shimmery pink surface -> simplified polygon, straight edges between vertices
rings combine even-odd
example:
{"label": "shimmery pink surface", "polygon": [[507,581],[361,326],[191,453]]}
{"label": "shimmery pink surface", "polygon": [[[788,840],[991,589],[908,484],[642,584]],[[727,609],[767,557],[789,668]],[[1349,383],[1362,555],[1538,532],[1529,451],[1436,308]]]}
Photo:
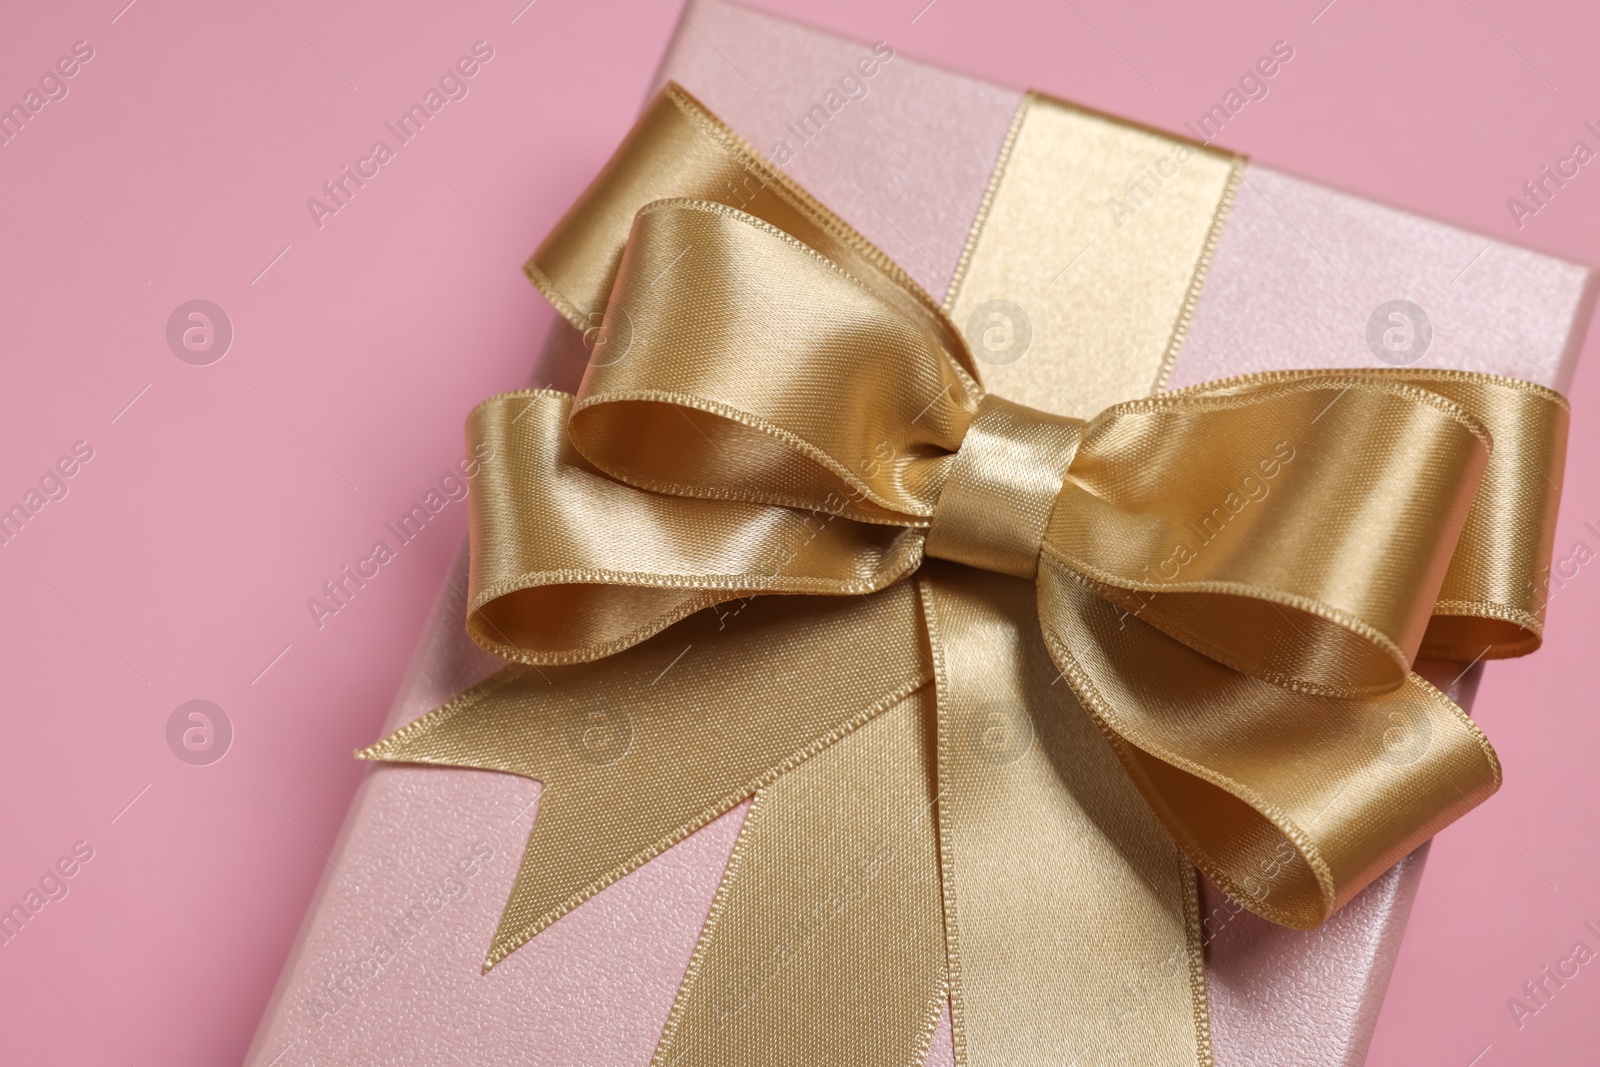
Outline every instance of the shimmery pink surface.
{"label": "shimmery pink surface", "polygon": [[[18,8],[0,38],[0,101],[19,100],[57,58],[87,39],[96,55],[0,154],[6,388],[0,391],[0,499],[18,499],[79,439],[96,454],[0,555],[8,702],[0,720],[1,900],[16,900],[80,840],[94,856],[0,953],[0,1062],[134,1065],[238,1062],[254,1033],[364,771],[347,754],[376,735],[464,528],[454,503],[320,631],[304,601],[359,556],[459,457],[462,414],[483,395],[522,384],[551,316],[515,269],[631,124],[678,16],[668,3],[351,4],[335,10],[297,0],[232,5],[119,0]],[[1600,123],[1600,74],[1590,54],[1600,17],[1589,5],[1296,3],[1162,4],[883,3],[771,0],[763,5],[1011,85],[1029,85],[1170,129],[1198,116],[1276,39],[1292,40],[1297,58],[1225,130],[1221,142],[1277,167],[1572,259],[1600,258],[1600,170],[1589,164],[1519,231],[1505,201]],[[1488,667],[1475,710],[1508,767],[1503,793],[1436,840],[1368,1062],[1515,1064],[1588,1062],[1600,1035],[1600,981],[1587,965],[1518,1028],[1505,1003],[1600,923],[1591,659],[1600,628],[1596,565],[1578,565],[1552,599],[1550,641],[1537,657]],[[304,204],[480,38],[496,55],[429,127],[319,231]],[[1572,387],[1576,418],[1558,544],[1600,548],[1600,505],[1597,342]],[[162,336],[170,312],[195,297],[221,304],[237,332],[227,357],[206,368],[180,363]],[[231,752],[211,767],[182,764],[166,747],[167,717],[195,697],[221,704],[236,730]]]}

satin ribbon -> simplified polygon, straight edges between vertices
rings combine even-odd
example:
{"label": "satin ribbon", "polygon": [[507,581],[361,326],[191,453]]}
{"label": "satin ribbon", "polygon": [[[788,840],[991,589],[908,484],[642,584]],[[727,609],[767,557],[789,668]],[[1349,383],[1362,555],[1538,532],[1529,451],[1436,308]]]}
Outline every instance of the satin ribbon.
{"label": "satin ribbon", "polygon": [[[986,392],[960,330],[904,272],[673,86],[650,107],[616,157],[531,260],[528,275],[575,328],[600,334],[578,394],[529,390],[491,398],[471,413],[467,437],[496,451],[472,492],[469,633],[485,648],[518,664],[363,753],[369,758],[491,767],[543,780],[538,826],[488,962],[495,963],[586,897],[741,800],[758,796],[750,819],[813,826],[800,837],[742,835],[777,857],[727,881],[657,1061],[724,1040],[732,1019],[758,1041],[766,1012],[748,1007],[801,978],[780,966],[746,997],[690,996],[701,961],[730,953],[748,973],[763,950],[734,951],[740,900],[834,899],[797,870],[819,834],[846,852],[864,846],[852,915],[927,932],[875,946],[917,977],[848,1031],[923,1053],[945,991],[951,996],[960,1062],[1022,1062],[1082,1042],[1131,1044],[1124,1017],[1093,1006],[1025,1038],[994,992],[1018,966],[1006,939],[1038,935],[995,919],[1079,906],[1152,961],[1170,940],[1166,1023],[1141,1028],[1149,1062],[1210,1062],[1191,879],[1151,816],[1192,862],[1257,914],[1294,927],[1315,927],[1397,860],[1497,789],[1501,768],[1480,730],[1410,666],[1418,655],[1470,661],[1532,652],[1544,626],[1536,579],[1549,561],[1568,417],[1563,398],[1531,383],[1461,372],[1357,369],[1243,376],[1115,405],[1088,419],[1047,413]],[[1058,876],[1035,881],[1015,860],[1031,831],[1006,823],[1018,788],[1059,792],[1064,830],[1039,831],[1090,878],[1107,871],[1100,900],[1038,903]],[[808,763],[842,784],[924,802],[817,821],[832,801],[782,784]],[[873,764],[869,753],[897,731],[896,757]],[[1075,952],[1097,950],[1091,923],[1073,935]],[[891,868],[895,902],[870,889]],[[1014,747],[1043,754],[1017,765]]]}

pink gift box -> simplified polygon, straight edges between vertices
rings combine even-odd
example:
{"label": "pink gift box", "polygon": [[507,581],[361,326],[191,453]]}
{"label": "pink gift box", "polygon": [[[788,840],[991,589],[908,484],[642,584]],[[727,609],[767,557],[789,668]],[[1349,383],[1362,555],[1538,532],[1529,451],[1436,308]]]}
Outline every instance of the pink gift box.
{"label": "pink gift box", "polygon": [[[480,1062],[648,1064],[745,814],[738,808],[595,896],[484,976],[480,968],[535,818],[539,786],[516,776],[454,769],[381,765],[369,770],[247,1058],[249,1064]],[[1369,320],[1383,302],[1402,297],[1425,307],[1434,330],[1421,364],[1516,376],[1566,390],[1596,288],[1595,272],[1251,163],[1227,220],[1174,372],[1173,386],[1253,371],[1365,363]],[[935,296],[948,288],[1022,93],[718,0],[700,0],[681,24],[655,81],[676,80],[897,261]],[[1426,847],[1400,863],[1317,932],[1291,931],[1257,919],[1205,886],[1207,961],[1216,1061],[1222,1067],[1283,1063],[1356,1064],[1363,1060],[1425,861]],[[388,720],[391,731],[457,694],[501,665],[464,636],[465,557],[444,590]],[[571,352],[562,326],[535,367],[534,384],[573,388],[581,365]],[[1418,667],[1469,709],[1481,668],[1437,663]],[[856,77],[837,110],[813,111],[848,73]],[[936,1035],[928,1063],[952,1062],[948,1025]],[[752,92],[744,70],[759,71],[762,92]],[[870,78],[858,60],[875,57]]]}

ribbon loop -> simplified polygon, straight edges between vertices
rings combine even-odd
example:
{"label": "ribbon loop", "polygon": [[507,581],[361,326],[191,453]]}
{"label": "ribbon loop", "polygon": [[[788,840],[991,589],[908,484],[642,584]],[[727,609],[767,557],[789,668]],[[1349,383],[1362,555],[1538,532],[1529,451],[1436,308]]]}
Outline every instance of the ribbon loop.
{"label": "ribbon loop", "polygon": [[939,495],[925,545],[927,555],[1019,577],[1032,578],[1037,569],[1040,546],[1068,468],[1077,451],[1085,423],[1080,420],[1037,411],[990,394],[983,397]]}
{"label": "ribbon loop", "polygon": [[[574,444],[594,465],[630,485],[679,496],[757,501],[794,507],[833,506],[838,513],[863,521],[921,525],[932,511],[932,500],[971,417],[978,390],[930,331],[853,276],[795,238],[745,212],[705,201],[669,200],[649,204],[638,213],[606,312],[632,323],[628,350],[588,367],[574,405],[570,432]],[[853,396],[861,402],[842,419],[836,400]],[[893,454],[888,461],[873,461],[887,445]]]}
{"label": "ribbon loop", "polygon": [[[1421,644],[1421,656],[1464,662],[1524,655],[1536,650],[1542,642],[1548,576],[1564,467],[1570,414],[1566,399],[1552,390],[1528,381],[1452,370],[1388,368],[1363,372],[1369,380],[1423,389],[1452,401],[1481,422],[1496,443],[1456,544]],[[1226,395],[1284,384],[1337,378],[1340,371],[1292,371],[1253,375],[1192,386],[1172,395]]]}
{"label": "ribbon loop", "polygon": [[1488,457],[1488,436],[1478,419],[1437,394],[1347,371],[1285,383],[1257,382],[1225,394],[1183,393],[1130,402],[1105,411],[1089,425],[1046,536],[1044,552],[1135,616],[1233,669],[1292,690],[1350,698],[1391,692],[1405,682]]}
{"label": "ribbon loop", "polygon": [[492,460],[484,462],[469,499],[471,562],[467,627],[472,639],[492,653],[520,663],[549,664],[584,662],[621,652],[696,611],[763,593],[854,595],[882,589],[915,570],[922,558],[922,531],[853,521],[823,507],[803,511],[751,502],[716,501],[644,492],[604,475],[575,450],[567,434],[572,397],[550,390],[499,395],[479,405],[468,418],[468,438]]}
{"label": "ribbon loop", "polygon": [[1479,728],[1434,686],[1412,673],[1398,689],[1369,700],[1352,700],[1284,689],[1221,664],[1106,604],[1088,584],[1046,557],[1038,581],[1041,623],[1052,655],[1159,818],[1194,863],[1250,910],[1282,925],[1315,928],[1404,855],[1496,792],[1502,780],[1498,760]]}

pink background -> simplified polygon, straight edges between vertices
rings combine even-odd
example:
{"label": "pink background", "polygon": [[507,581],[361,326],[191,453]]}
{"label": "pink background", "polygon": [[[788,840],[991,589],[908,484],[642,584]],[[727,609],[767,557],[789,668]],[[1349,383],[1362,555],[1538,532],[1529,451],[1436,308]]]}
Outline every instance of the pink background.
{"label": "pink background", "polygon": [[[300,0],[246,0],[235,7],[115,0],[102,5],[40,5],[10,16],[0,47],[0,104],[14,101],[81,38],[96,55],[0,154],[0,306],[8,387],[0,391],[0,506],[18,500],[76,440],[96,454],[0,554],[8,712],[0,720],[0,906],[21,897],[78,840],[95,855],[0,954],[0,1061],[79,1064],[232,1063],[244,1055],[362,771],[348,750],[374,738],[465,526],[453,504],[319,632],[304,603],[424,494],[459,455],[461,417],[481,396],[521,384],[552,316],[516,268],[629,126],[679,15],[667,2],[354,5],[332,12]],[[1600,160],[1588,166],[1519,232],[1504,201],[1600,122],[1599,13],[1488,0],[1398,5],[1229,3],[1223,11],[1085,0],[1074,7],[916,0],[908,4],[766,3],[771,8],[1009,84],[1028,85],[1170,129],[1199,117],[1274,40],[1289,40],[1297,55],[1218,140],[1263,162],[1570,258],[1600,260]],[[1591,1059],[1600,1031],[1600,971],[1589,965],[1519,1031],[1505,1001],[1600,923],[1595,701],[1587,666],[1600,631],[1600,563],[1586,566],[1552,598],[1550,642],[1535,659],[1491,665],[1474,708],[1508,767],[1504,791],[1436,841],[1374,1042],[1370,1063],[1539,1064]],[[304,204],[476,40],[496,50],[470,86],[319,232]],[[1576,419],[1558,545],[1600,547],[1600,489],[1600,352],[1587,353],[1573,390]],[[172,309],[196,297],[221,304],[236,328],[227,357],[205,368],[179,362],[163,336]],[[230,752],[212,766],[185,765],[167,748],[167,717],[196,697],[220,704],[236,730]]]}

